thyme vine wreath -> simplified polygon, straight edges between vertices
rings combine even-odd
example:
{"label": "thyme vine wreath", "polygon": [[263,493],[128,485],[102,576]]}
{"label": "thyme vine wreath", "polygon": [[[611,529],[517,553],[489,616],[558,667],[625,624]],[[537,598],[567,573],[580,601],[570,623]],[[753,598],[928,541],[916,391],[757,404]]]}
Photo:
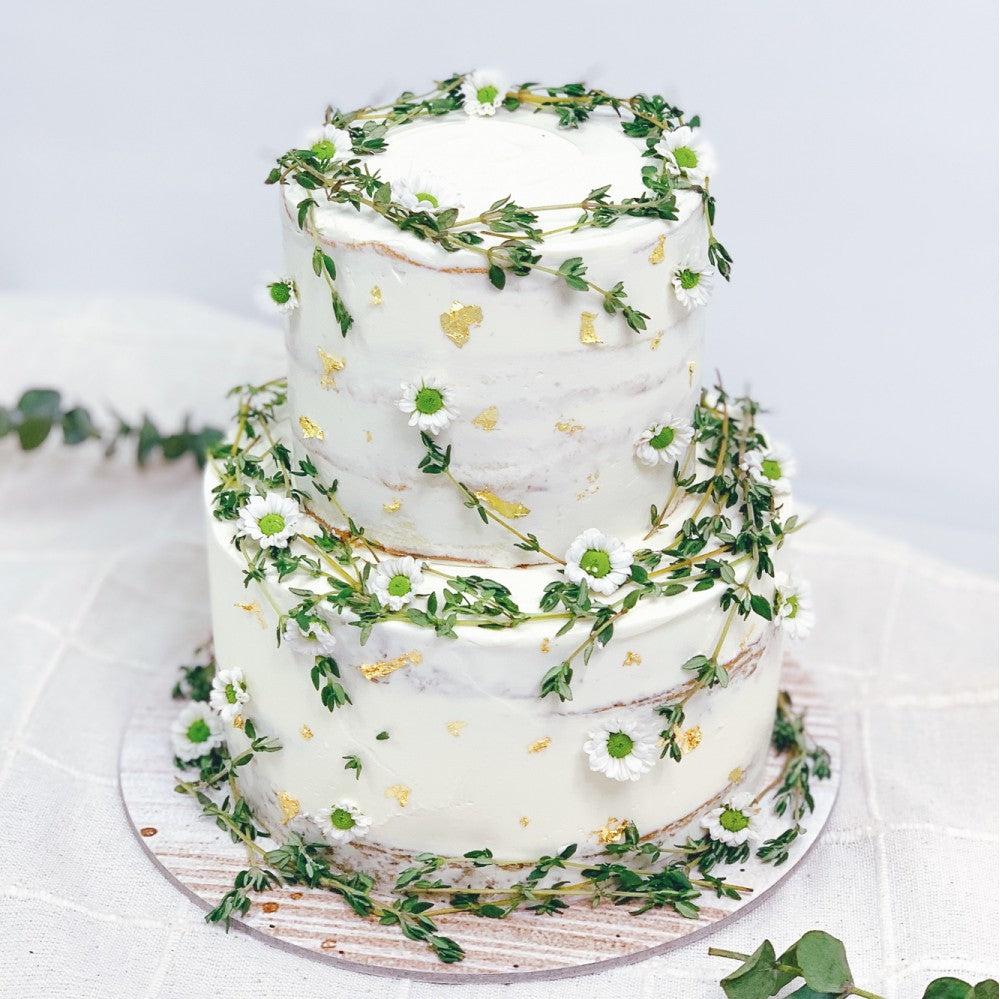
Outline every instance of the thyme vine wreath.
{"label": "thyme vine wreath", "polygon": [[[293,148],[281,156],[265,180],[268,184],[297,185],[296,215],[299,228],[311,234],[315,243],[313,270],[327,285],[335,318],[346,337],[354,318],[336,286],[337,265],[321,244],[314,212],[324,201],[374,213],[417,239],[431,241],[446,252],[470,252],[483,257],[490,284],[502,291],[509,277],[523,277],[533,272],[548,274],[571,289],[599,296],[606,314],[619,315],[632,330],[643,331],[650,316],[629,303],[623,280],[604,288],[591,280],[583,257],[568,257],[555,266],[543,261],[541,250],[552,236],[587,228],[608,229],[625,217],[676,221],[678,192],[691,191],[700,197],[708,231],[708,262],[728,281],[733,258],[714,234],[716,203],[708,188],[713,154],[701,136],[699,116],[688,116],[660,95],[620,97],[576,83],[546,88],[530,82],[511,87],[499,73],[480,71],[449,76],[423,95],[405,92],[389,104],[346,112],[328,107],[322,128],[311,137],[308,149]],[[433,178],[415,177],[386,181],[368,163],[386,150],[392,130],[421,118],[459,113],[493,115],[524,109],[557,115],[560,128],[582,128],[595,113],[617,114],[624,134],[644,144],[637,185],[644,193],[612,201],[609,184],[592,189],[577,202],[523,206],[505,194],[478,212],[462,215],[453,194]],[[297,295],[293,280],[284,278],[268,285],[271,300],[284,311],[297,306]],[[708,275],[685,265],[674,277],[684,295],[692,293]],[[573,223],[546,230],[541,220],[546,213],[569,210],[581,212]]]}

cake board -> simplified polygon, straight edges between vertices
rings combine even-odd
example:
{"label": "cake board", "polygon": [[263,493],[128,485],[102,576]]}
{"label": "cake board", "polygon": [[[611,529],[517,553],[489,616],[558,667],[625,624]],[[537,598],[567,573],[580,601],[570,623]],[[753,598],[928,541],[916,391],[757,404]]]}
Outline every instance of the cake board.
{"label": "cake board", "polygon": [[[233,928],[285,949],[356,972],[442,983],[466,984],[486,980],[507,983],[585,975],[652,957],[707,935],[748,910],[777,887],[804,861],[832,812],[840,780],[840,742],[834,718],[804,670],[793,660],[785,659],[780,687],[789,692],[797,710],[805,710],[810,735],[830,752],[832,777],[812,783],[816,810],[803,821],[806,832],[796,841],[785,864],[775,867],[752,860],[726,869],[729,877],[753,891],[739,900],[703,895],[697,919],[684,918],[666,907],[631,916],[628,907],[572,902],[560,915],[541,916],[523,910],[503,919],[486,919],[464,912],[439,917],[440,932],[458,941],[467,953],[463,962],[446,965],[420,943],[405,939],[397,929],[357,917],[340,898],[326,891],[299,886],[277,888],[256,898],[246,917],[233,921]],[[214,907],[246,864],[245,850],[204,816],[194,799],[174,791],[177,776],[169,750],[169,730],[179,706],[166,694],[136,711],[124,735],[120,764],[120,789],[133,830],[160,870],[205,911]],[[762,838],[776,835],[788,824],[770,813],[769,798],[762,801]],[[770,782],[780,772],[781,756],[771,751],[765,779]]]}

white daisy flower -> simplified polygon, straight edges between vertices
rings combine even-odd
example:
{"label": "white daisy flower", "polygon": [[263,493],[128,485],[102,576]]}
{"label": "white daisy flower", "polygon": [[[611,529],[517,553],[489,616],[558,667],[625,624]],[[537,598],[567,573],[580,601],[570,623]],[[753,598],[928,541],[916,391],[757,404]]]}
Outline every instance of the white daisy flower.
{"label": "white daisy flower", "polygon": [[509,86],[508,80],[497,71],[484,69],[472,72],[463,79],[461,89],[464,101],[463,106],[467,114],[479,116],[493,116],[506,97]]}
{"label": "white daisy flower", "polygon": [[704,265],[698,265],[689,259],[673,274],[672,283],[676,297],[688,312],[696,307],[705,305],[709,300],[713,286],[713,272],[710,266]]}
{"label": "white daisy flower", "polygon": [[461,204],[455,192],[444,183],[441,179],[428,174],[413,174],[391,180],[391,189],[394,201],[409,212],[426,212],[432,214],[454,208],[460,208]]}
{"label": "white daisy flower", "polygon": [[264,291],[262,297],[262,304],[269,309],[274,309],[283,314],[289,314],[299,307],[299,301],[295,281],[290,277],[285,276],[275,278],[265,283]]}
{"label": "white daisy flower", "polygon": [[685,125],[673,130],[665,131],[657,146],[657,150],[661,153],[669,172],[676,175],[683,175],[693,182],[699,184],[716,169],[715,156],[709,144],[702,138],[700,130]]}
{"label": "white daisy flower", "polygon": [[774,617],[784,632],[793,640],[805,639],[811,631],[815,622],[811,587],[806,581],[795,576],[783,572],[778,574],[775,580]]}
{"label": "white daisy flower", "polygon": [[222,744],[224,739],[222,721],[210,709],[209,705],[203,702],[192,702],[183,709],[172,724],[171,733],[175,756],[184,761],[192,761],[206,755]]}
{"label": "white daisy flower", "polygon": [[321,128],[310,132],[306,140],[307,148],[320,159],[332,161],[348,159],[352,154],[352,142],[350,134],[347,130],[337,128],[330,124],[324,124]]}
{"label": "white daisy flower", "polygon": [[459,415],[452,403],[452,392],[440,379],[432,377],[422,379],[419,383],[401,383],[403,394],[398,403],[399,409],[410,416],[409,425],[418,427],[422,431],[435,436]]}
{"label": "white daisy flower", "polygon": [[753,480],[770,486],[774,495],[788,495],[791,491],[790,479],[796,474],[796,462],[790,451],[785,445],[776,442],[763,449],[748,451],[741,461],[741,466]]}
{"label": "white daisy flower", "polygon": [[236,531],[237,536],[246,536],[251,538],[263,548],[268,547],[276,548],[287,547],[290,540],[296,533],[295,529],[302,516],[299,506],[290,498],[276,492],[270,492],[263,496],[253,496],[241,510]]}
{"label": "white daisy flower", "polygon": [[331,844],[348,842],[354,839],[366,836],[372,821],[370,817],[362,813],[359,807],[351,801],[345,799],[336,803],[321,814],[312,816],[312,820],[319,828],[325,839]]}
{"label": "white daisy flower", "polygon": [[733,846],[739,846],[750,840],[757,839],[756,818],[761,810],[754,802],[753,795],[746,793],[734,794],[729,800],[702,817],[701,823],[711,839]]}
{"label": "white daisy flower", "polygon": [[623,715],[611,718],[588,733],[588,739],[583,748],[589,759],[590,769],[617,781],[634,781],[653,767],[659,757],[659,734],[654,726],[642,723],[633,717]]}
{"label": "white daisy flower", "polygon": [[634,446],[636,458],[644,465],[652,466],[660,462],[671,463],[679,460],[690,443],[693,436],[693,428],[667,413],[662,421],[652,424],[641,433]]}
{"label": "white daisy flower", "polygon": [[419,563],[409,555],[397,558],[384,560],[377,565],[368,580],[369,589],[376,597],[382,606],[386,606],[393,611],[397,611],[410,602],[417,591],[423,586],[424,580]]}
{"label": "white daisy flower", "polygon": [[336,639],[327,620],[314,612],[310,620],[308,629],[303,632],[297,620],[293,618],[286,621],[282,634],[282,642],[296,652],[311,657],[332,655],[336,644]]}
{"label": "white daisy flower", "polygon": [[209,702],[212,709],[216,711],[224,722],[232,722],[241,711],[242,707],[249,699],[243,670],[238,668],[217,671],[213,679]]}
{"label": "white daisy flower", "polygon": [[631,551],[617,538],[607,536],[595,528],[590,528],[574,540],[566,554],[565,576],[575,583],[585,582],[590,589],[605,595],[610,595],[628,579],[634,559]]}

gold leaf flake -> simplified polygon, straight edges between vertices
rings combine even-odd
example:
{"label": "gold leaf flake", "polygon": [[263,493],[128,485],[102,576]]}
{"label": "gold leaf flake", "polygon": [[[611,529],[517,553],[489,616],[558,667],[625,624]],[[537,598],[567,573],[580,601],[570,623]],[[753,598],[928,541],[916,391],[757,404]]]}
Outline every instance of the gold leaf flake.
{"label": "gold leaf flake", "polygon": [[244,726],[244,720],[242,714],[237,714],[233,719],[233,727],[236,729],[242,729]]}
{"label": "gold leaf flake", "polygon": [[299,801],[285,791],[278,790],[275,794],[284,816],[281,824],[285,825],[299,814],[300,807]]}
{"label": "gold leaf flake", "polygon": [[366,441],[367,443],[371,443],[373,439],[371,432],[366,430],[365,433],[366,437]]}
{"label": "gold leaf flake", "polygon": [[398,803],[401,808],[406,808],[411,794],[411,788],[401,784],[397,784],[387,788],[385,792],[385,797],[394,798]]}
{"label": "gold leaf flake", "polygon": [[543,737],[530,744],[528,748],[528,752],[534,754],[542,751],[546,749],[550,746],[552,741],[550,737]]}
{"label": "gold leaf flake", "polygon": [[254,615],[261,628],[266,628],[267,626],[263,615],[261,606],[257,602],[247,603],[237,603],[233,605],[238,608]]}
{"label": "gold leaf flake", "polygon": [[642,661],[641,656],[633,651],[628,651],[622,665],[626,667],[641,665]]}
{"label": "gold leaf flake", "polygon": [[661,235],[658,240],[657,244],[649,254],[649,261],[653,266],[660,264],[664,259],[665,254],[664,251],[665,235]]}
{"label": "gold leaf flake", "polygon": [[737,785],[742,783],[744,776],[744,772],[740,767],[736,767],[729,773],[728,778],[731,783]]}
{"label": "gold leaf flake", "polygon": [[570,420],[568,421],[560,421],[555,424],[555,429],[570,436],[574,435],[578,432],[584,430],[584,426]]}
{"label": "gold leaf flake", "polygon": [[510,519],[515,519],[530,515],[530,510],[522,503],[504,500],[488,490],[475,491],[475,496],[500,515]]}
{"label": "gold leaf flake", "polygon": [[468,725],[468,723],[464,721],[453,721],[447,723],[447,729],[450,734],[456,738],[460,736],[462,729]]}
{"label": "gold leaf flake", "polygon": [[586,478],[587,486],[585,489],[577,494],[577,500],[581,501],[596,493],[600,488],[597,484],[600,474],[599,470],[596,470],[592,473],[588,474]]}
{"label": "gold leaf flake", "polygon": [[597,335],[594,326],[594,321],[597,317],[596,313],[582,312],[581,314],[579,339],[582,344],[589,345],[596,345],[604,343]]}
{"label": "gold leaf flake", "polygon": [[460,349],[469,341],[469,326],[480,326],[483,319],[482,309],[475,305],[465,305],[455,300],[448,311],[440,315],[440,322],[443,333]]}
{"label": "gold leaf flake", "polygon": [[542,653],[546,653],[546,654],[550,652],[550,639],[547,637],[543,639],[540,648]]}
{"label": "gold leaf flake", "polygon": [[654,337],[650,343],[651,350],[655,351],[659,346],[661,342],[663,336],[663,332],[661,331]]}
{"label": "gold leaf flake", "polygon": [[306,439],[315,438],[321,440],[325,439],[325,433],[322,428],[304,415],[299,417],[299,424],[302,430],[303,436]]}
{"label": "gold leaf flake", "polygon": [[688,364],[689,378],[689,387],[693,385],[694,375],[696,368],[696,362],[691,360]]}
{"label": "gold leaf flake", "polygon": [[328,353],[321,347],[317,347],[317,353],[323,365],[323,371],[320,380],[320,386],[326,389],[337,389],[334,375],[344,369],[346,362],[344,359]]}
{"label": "gold leaf flake", "polygon": [[308,725],[303,725],[300,730],[300,734],[303,739],[308,741],[314,737],[314,733]]}
{"label": "gold leaf flake", "polygon": [[379,285],[374,285],[371,290],[370,295],[370,301],[371,305],[376,306],[382,304],[383,298],[381,289]]}
{"label": "gold leaf flake", "polygon": [[610,817],[605,825],[599,829],[592,831],[597,837],[599,843],[603,845],[619,842],[622,838],[628,825],[628,819],[619,819],[615,817]]}
{"label": "gold leaf flake", "polygon": [[421,664],[423,657],[419,651],[414,650],[405,653],[393,659],[361,664],[357,667],[365,678],[374,682],[389,675],[398,670],[410,664],[414,665]]}
{"label": "gold leaf flake", "polygon": [[702,740],[702,734],[700,726],[696,725],[683,731],[679,740],[682,755],[689,753],[698,747]]}
{"label": "gold leaf flake", "polygon": [[473,424],[478,426],[485,431],[491,431],[496,428],[498,420],[498,408],[494,405],[481,411],[472,421]]}
{"label": "gold leaf flake", "polygon": [[530,823],[530,819],[526,816],[521,816],[519,820],[520,825],[526,828]]}
{"label": "gold leaf flake", "polygon": [[401,500],[397,497],[388,503],[384,503],[383,506],[384,511],[388,513],[395,513],[401,508],[402,504]]}

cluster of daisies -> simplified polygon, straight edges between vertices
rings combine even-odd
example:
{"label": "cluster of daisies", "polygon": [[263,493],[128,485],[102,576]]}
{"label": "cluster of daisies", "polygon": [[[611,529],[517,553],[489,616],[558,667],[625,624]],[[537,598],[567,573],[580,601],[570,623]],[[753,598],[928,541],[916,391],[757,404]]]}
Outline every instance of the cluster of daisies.
{"label": "cluster of daisies", "polygon": [[186,763],[198,760],[208,755],[223,744],[226,724],[240,724],[240,714],[250,698],[243,672],[240,668],[217,670],[213,680],[208,702],[192,702],[181,711],[173,723],[171,733],[175,757]]}

